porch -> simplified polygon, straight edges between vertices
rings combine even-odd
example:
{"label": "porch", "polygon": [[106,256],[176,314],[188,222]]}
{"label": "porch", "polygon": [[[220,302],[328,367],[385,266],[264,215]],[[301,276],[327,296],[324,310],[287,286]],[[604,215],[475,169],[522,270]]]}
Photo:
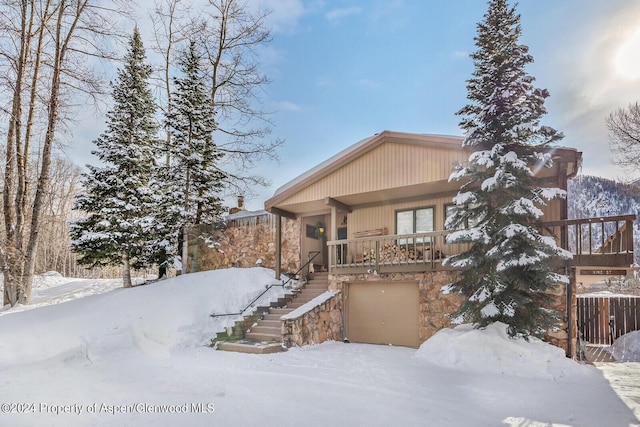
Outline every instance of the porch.
{"label": "porch", "polygon": [[[460,253],[465,249],[464,245],[446,243],[446,235],[450,232],[446,230],[413,234],[387,235],[385,229],[368,230],[365,236],[356,238],[328,241],[329,271],[333,274],[383,273],[433,271],[450,268],[442,265],[442,260],[450,255]],[[553,236],[559,246],[575,255],[569,266],[599,266],[627,268],[634,262],[633,231],[634,215],[553,221],[541,223],[543,234]]]}

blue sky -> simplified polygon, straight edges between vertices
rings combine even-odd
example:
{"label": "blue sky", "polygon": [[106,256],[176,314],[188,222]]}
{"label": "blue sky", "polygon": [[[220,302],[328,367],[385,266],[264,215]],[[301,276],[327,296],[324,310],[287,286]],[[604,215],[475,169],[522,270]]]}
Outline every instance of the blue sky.
{"label": "blue sky", "polygon": [[[465,82],[471,75],[474,66],[468,55],[475,50],[476,25],[486,12],[487,1],[477,0],[249,0],[252,5],[273,10],[266,23],[272,28],[272,42],[258,53],[262,68],[271,80],[264,93],[263,107],[276,111],[272,116],[273,136],[286,140],[279,153],[281,161],[260,164],[256,172],[269,178],[273,184],[247,200],[248,209],[263,209],[263,203],[280,186],[353,143],[383,130],[409,132],[460,135],[458,111],[467,102]],[[615,179],[628,179],[630,175],[611,164],[607,133],[604,121],[607,114],[640,99],[640,2],[625,0],[520,0],[517,9],[522,16],[522,43],[528,45],[535,61],[528,69],[539,87],[548,89],[551,94],[546,103],[548,113],[542,123],[554,127],[567,135],[561,144],[583,151],[583,173]],[[93,140],[103,130],[96,128]]]}

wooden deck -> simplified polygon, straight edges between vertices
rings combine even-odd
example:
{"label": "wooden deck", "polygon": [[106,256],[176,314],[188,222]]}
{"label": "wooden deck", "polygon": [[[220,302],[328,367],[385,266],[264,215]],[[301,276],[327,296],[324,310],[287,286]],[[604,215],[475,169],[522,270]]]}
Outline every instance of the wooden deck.
{"label": "wooden deck", "polygon": [[601,345],[587,345],[585,351],[585,356],[586,362],[591,364],[602,363],[617,363],[616,359],[608,352],[609,346]]}
{"label": "wooden deck", "polygon": [[[354,238],[327,241],[330,272],[353,274],[368,272],[386,273],[399,272],[433,271],[452,268],[443,265],[442,260],[450,255],[461,253],[469,247],[464,244],[447,244],[446,236],[452,231],[445,230],[399,235],[387,235],[386,227],[354,233]],[[592,266],[627,267],[634,261],[633,242],[633,223],[635,215],[566,220],[541,223],[542,234],[555,238],[557,245],[573,253],[573,260],[569,263],[574,266]]]}

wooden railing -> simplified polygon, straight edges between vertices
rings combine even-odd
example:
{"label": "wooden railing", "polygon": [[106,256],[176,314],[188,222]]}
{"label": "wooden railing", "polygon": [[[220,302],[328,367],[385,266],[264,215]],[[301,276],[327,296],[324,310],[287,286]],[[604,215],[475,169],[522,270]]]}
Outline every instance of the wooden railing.
{"label": "wooden railing", "polygon": [[564,249],[568,250],[574,255],[573,264],[578,265],[613,266],[628,266],[634,262],[634,241],[633,234],[635,215],[623,215],[617,216],[553,221],[542,223],[542,233],[555,237],[558,245]]}
{"label": "wooden railing", "polygon": [[[364,273],[428,271],[443,268],[442,261],[446,256],[459,253],[466,249],[466,245],[446,243],[445,237],[450,231],[436,231],[432,232],[401,235],[376,235],[351,239],[328,241],[329,267],[331,271],[347,273]],[[553,236],[556,240],[556,244],[574,254],[573,264],[578,265],[615,266],[627,266],[633,262],[633,223],[635,215],[555,221],[543,223],[541,227],[543,234]]]}
{"label": "wooden railing", "polygon": [[342,272],[370,272],[415,271],[434,270],[440,268],[443,259],[448,255],[459,253],[464,249],[460,244],[449,244],[444,240],[449,231],[437,231],[433,232],[397,235],[389,235],[357,238],[353,239],[337,240],[327,242],[329,250],[329,264],[332,271],[336,269]]}

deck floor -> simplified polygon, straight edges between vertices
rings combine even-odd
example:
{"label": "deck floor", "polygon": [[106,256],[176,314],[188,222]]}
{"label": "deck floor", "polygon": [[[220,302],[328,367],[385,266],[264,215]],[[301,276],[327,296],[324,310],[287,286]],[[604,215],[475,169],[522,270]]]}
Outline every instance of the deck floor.
{"label": "deck floor", "polygon": [[611,347],[604,345],[587,345],[585,351],[585,357],[587,362],[592,363],[614,363],[618,361],[614,358],[607,350]]}

